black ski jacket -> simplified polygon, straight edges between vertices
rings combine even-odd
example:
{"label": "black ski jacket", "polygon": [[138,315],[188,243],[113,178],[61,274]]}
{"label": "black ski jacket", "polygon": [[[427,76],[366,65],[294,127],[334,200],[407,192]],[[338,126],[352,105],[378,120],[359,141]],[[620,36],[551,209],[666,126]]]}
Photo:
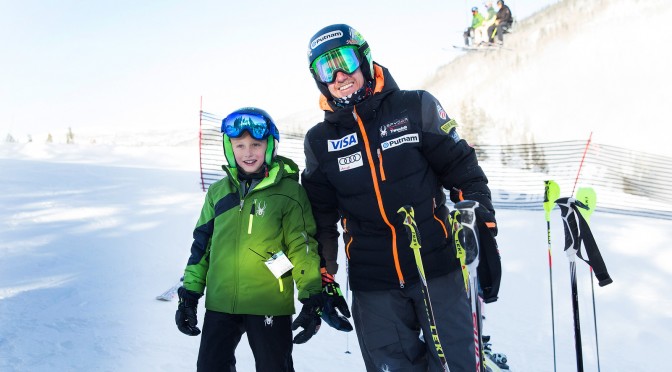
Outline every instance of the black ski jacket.
{"label": "black ski jacket", "polygon": [[450,228],[446,222],[448,214],[444,189],[461,188],[464,198],[478,201],[495,219],[486,176],[478,164],[474,150],[456,134],[456,122],[450,119],[438,101],[428,91],[401,91],[385,67],[374,64],[376,82],[373,95],[354,106],[337,109],[323,94],[320,107],[325,111],[325,120],[311,128],[305,138],[306,167],[302,174],[302,182],[312,206],[317,225],[317,238],[321,255],[328,272],[335,274],[337,267],[338,237],[337,224],[340,219],[347,239],[345,249],[349,262],[349,280],[353,290],[381,290],[401,287],[419,280],[418,270],[399,209],[406,205],[413,206],[421,239],[421,254],[427,279],[437,277],[461,268],[449,238]]}
{"label": "black ski jacket", "polygon": [[496,15],[496,20],[501,24],[505,24],[509,25],[513,23],[513,18],[509,7],[508,6],[503,4],[501,8],[499,10]]}

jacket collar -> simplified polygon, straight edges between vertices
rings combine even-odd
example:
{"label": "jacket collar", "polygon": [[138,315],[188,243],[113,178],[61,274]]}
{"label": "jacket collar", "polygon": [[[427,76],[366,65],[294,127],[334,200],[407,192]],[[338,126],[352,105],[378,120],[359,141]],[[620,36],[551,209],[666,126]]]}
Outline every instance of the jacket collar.
{"label": "jacket collar", "polygon": [[[374,92],[373,94],[375,95],[384,91],[399,89],[396,83],[386,68],[374,62],[374,75],[375,79]],[[343,108],[336,107],[331,100],[326,97],[325,95],[321,94],[319,99],[319,103],[320,109],[326,112],[330,111],[333,112]],[[369,97],[363,101],[368,101],[371,97]]]}
{"label": "jacket collar", "polygon": [[[296,180],[298,183],[299,177],[299,171],[298,166],[295,162],[288,158],[278,155],[275,158],[271,166],[268,167],[268,176],[261,179],[257,187],[256,188],[260,189],[279,182],[283,178],[290,178]],[[227,165],[222,165],[222,169],[226,172],[230,180],[238,187],[240,187],[240,181],[238,178],[238,168],[231,168]]]}
{"label": "jacket collar", "polygon": [[353,107],[357,108],[358,115],[365,121],[372,118],[388,94],[399,90],[398,86],[387,69],[384,67],[374,63],[375,77],[374,94],[356,105],[342,108],[335,105],[323,95],[320,98],[320,107],[325,113],[324,121],[336,126],[341,126],[347,128],[351,128],[357,125],[352,113]]}

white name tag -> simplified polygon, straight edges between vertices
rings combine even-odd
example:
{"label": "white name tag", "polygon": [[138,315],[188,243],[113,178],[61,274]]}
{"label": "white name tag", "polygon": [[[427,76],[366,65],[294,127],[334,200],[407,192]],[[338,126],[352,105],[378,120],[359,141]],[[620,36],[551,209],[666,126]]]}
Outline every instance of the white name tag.
{"label": "white name tag", "polygon": [[285,273],[293,268],[292,264],[283,251],[280,251],[272,256],[272,257],[264,262],[276,278],[279,278]]}

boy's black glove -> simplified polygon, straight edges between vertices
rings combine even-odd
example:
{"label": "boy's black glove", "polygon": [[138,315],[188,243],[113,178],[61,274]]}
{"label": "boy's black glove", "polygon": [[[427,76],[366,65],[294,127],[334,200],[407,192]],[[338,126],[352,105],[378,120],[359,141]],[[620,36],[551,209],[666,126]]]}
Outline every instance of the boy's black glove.
{"label": "boy's black glove", "polygon": [[297,334],[293,339],[293,343],[298,344],[302,344],[306,342],[314,335],[318,332],[321,324],[321,317],[323,302],[323,297],[322,293],[312,295],[307,299],[300,300],[303,304],[302,310],[293,322],[291,327],[293,331],[301,327],[305,328]]}
{"label": "boy's black glove", "polygon": [[198,336],[202,331],[196,326],[198,322],[197,317],[197,311],[198,301],[202,295],[198,293],[188,290],[183,287],[180,287],[177,292],[179,297],[178,308],[175,315],[176,326],[183,333],[190,336]]}
{"label": "boy's black glove", "polygon": [[333,275],[329,274],[323,267],[322,272],[322,279],[324,303],[322,314],[322,318],[328,325],[337,330],[342,331],[349,332],[353,330],[351,323],[346,319],[351,317],[351,314],[348,305],[343,296],[338,283],[335,282]]}

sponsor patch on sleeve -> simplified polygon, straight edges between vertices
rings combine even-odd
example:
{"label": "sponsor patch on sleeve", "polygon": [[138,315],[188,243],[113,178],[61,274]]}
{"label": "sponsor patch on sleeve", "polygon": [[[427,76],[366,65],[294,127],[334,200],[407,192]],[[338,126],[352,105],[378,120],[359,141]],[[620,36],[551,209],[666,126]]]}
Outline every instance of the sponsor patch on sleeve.
{"label": "sponsor patch on sleeve", "polygon": [[441,105],[437,103],[436,106],[438,116],[443,120],[445,120],[449,117],[448,116],[446,112],[442,107]]}
{"label": "sponsor patch on sleeve", "polygon": [[451,120],[447,122],[440,127],[441,130],[448,134],[452,129],[457,127],[458,125],[455,119],[451,119]]}

